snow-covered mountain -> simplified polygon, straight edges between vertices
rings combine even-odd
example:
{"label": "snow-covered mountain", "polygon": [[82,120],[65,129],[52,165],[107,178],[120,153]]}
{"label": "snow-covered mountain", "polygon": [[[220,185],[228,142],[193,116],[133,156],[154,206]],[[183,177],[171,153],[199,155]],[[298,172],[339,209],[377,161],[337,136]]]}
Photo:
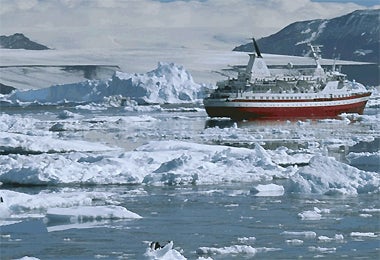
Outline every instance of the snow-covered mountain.
{"label": "snow-covered mountain", "polygon": [[[262,38],[257,41],[262,52],[267,53],[290,55],[303,56],[308,55],[309,49],[307,45],[309,43],[323,45],[322,54],[324,58],[334,58],[334,56],[344,60],[363,61],[379,63],[380,39],[380,9],[374,10],[358,10],[343,16],[338,17],[331,19],[321,19],[296,22],[287,26],[275,34]],[[248,43],[235,48],[234,51],[253,51],[252,43]]]}
{"label": "snow-covered mountain", "polygon": [[[358,10],[346,15],[331,19],[321,19],[296,22],[289,25],[275,34],[257,40],[262,52],[276,54],[302,56],[309,56],[310,48],[306,45],[309,43],[323,45],[322,50],[322,57],[331,59],[336,58],[343,60],[373,62],[373,65],[355,66],[342,66],[342,72],[348,75],[349,80],[356,80],[366,85],[380,85],[380,72],[379,68],[380,58],[380,9],[375,10]],[[234,48],[234,51],[253,51],[253,47],[252,43],[248,43]]]}

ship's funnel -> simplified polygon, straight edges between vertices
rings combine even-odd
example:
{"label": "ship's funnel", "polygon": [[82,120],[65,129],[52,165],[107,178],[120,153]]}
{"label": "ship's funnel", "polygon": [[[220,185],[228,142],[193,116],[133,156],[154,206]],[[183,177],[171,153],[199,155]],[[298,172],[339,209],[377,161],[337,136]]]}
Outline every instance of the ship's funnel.
{"label": "ship's funnel", "polygon": [[261,53],[259,49],[258,45],[255,39],[256,38],[252,38],[254,47],[255,49],[255,51],[257,55],[257,57],[262,58]]}
{"label": "ship's funnel", "polygon": [[250,58],[246,69],[246,73],[251,76],[250,77],[250,81],[252,81],[256,79],[262,79],[270,76],[270,72],[263,58],[256,42],[254,38],[252,38],[254,47],[255,47],[256,54],[252,53],[248,55]]}

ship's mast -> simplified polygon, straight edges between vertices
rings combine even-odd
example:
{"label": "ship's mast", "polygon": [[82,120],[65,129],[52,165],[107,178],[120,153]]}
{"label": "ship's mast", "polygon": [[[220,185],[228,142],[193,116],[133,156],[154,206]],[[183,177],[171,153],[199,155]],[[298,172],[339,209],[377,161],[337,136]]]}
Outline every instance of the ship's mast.
{"label": "ship's mast", "polygon": [[313,58],[314,59],[316,64],[316,68],[314,72],[314,76],[321,77],[325,76],[325,74],[323,68],[322,68],[320,63],[321,55],[321,50],[320,48],[324,46],[322,45],[313,45],[309,43],[308,46],[310,46],[312,52]]}

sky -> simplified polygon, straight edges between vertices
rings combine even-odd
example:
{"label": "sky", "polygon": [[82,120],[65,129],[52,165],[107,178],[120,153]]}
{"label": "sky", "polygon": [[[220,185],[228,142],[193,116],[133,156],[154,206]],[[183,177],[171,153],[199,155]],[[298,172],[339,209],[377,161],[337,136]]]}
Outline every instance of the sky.
{"label": "sky", "polygon": [[246,42],[253,36],[259,38],[275,33],[290,23],[297,21],[316,19],[327,19],[343,15],[358,9],[375,8],[380,8],[379,1],[375,0],[330,1],[322,0],[0,0],[0,35],[10,35],[17,32],[23,33],[31,39],[55,49],[128,49],[187,48],[225,50]]}

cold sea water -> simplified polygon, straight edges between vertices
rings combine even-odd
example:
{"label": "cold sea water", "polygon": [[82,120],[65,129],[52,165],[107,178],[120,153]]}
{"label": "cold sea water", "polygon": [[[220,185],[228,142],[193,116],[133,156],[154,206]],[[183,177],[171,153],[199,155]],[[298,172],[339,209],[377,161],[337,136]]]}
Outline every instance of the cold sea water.
{"label": "cold sea water", "polygon": [[[12,182],[9,177],[1,179],[0,194],[5,200],[28,195],[27,202],[21,199],[10,208],[11,214],[1,219],[0,259],[17,259],[27,256],[42,259],[148,259],[145,253],[151,241],[158,241],[163,245],[169,241],[173,241],[175,249],[188,259],[308,259],[315,258],[380,259],[380,203],[378,189],[357,189],[353,192],[307,192],[291,188],[290,182],[297,171],[308,166],[310,159],[317,154],[333,158],[331,172],[322,173],[327,175],[347,171],[363,176],[369,172],[379,173],[378,163],[362,159],[350,160],[348,154],[374,153],[378,151],[379,138],[378,109],[366,110],[366,116],[354,118],[348,117],[329,120],[302,120],[278,122],[232,122],[228,120],[210,120],[201,106],[150,106],[128,109],[124,107],[72,106],[37,106],[1,108],[2,121],[15,126],[1,131],[33,136],[37,131],[39,136],[53,136],[53,140],[83,141],[115,147],[125,153],[132,152],[150,141],[171,141],[251,149],[260,146],[271,155],[273,162],[285,171],[279,175],[275,166],[268,177],[261,175],[256,179],[245,179],[239,175],[239,164],[226,158],[219,158],[226,165],[232,164],[230,174],[227,166],[223,176],[217,180],[218,175],[204,181],[176,180],[177,175],[187,175],[178,170],[183,164],[172,168],[174,179],[170,178],[170,171],[156,182],[143,182],[133,181],[120,184],[104,181],[94,182],[67,181],[58,177],[56,181],[17,183]],[[50,207],[61,208],[79,207],[89,205],[118,205],[142,217],[140,218],[97,217],[68,218],[47,216]],[[26,160],[33,155],[35,165],[29,162],[29,166],[38,169],[38,165],[50,160],[61,161],[59,155],[76,151],[58,151],[50,150],[39,152],[30,145],[28,149],[9,149],[2,147],[2,162],[6,164],[8,160]],[[341,189],[358,186],[368,179],[357,176],[357,184],[342,184]],[[69,167],[62,158],[62,164],[54,168],[58,175]],[[261,193],[258,184],[276,184],[274,191],[265,188]],[[249,172],[247,165],[241,162],[241,173]],[[63,198],[59,205],[48,198]],[[81,197],[92,200],[86,204],[79,202]],[[108,164],[103,162],[104,174],[110,174],[107,170]],[[85,163],[89,164],[98,159],[95,155]],[[321,171],[329,171],[330,167],[321,165]],[[13,135],[7,138],[13,142],[17,139]],[[3,164],[2,174],[6,171]],[[340,164],[343,169],[337,169]]]}

